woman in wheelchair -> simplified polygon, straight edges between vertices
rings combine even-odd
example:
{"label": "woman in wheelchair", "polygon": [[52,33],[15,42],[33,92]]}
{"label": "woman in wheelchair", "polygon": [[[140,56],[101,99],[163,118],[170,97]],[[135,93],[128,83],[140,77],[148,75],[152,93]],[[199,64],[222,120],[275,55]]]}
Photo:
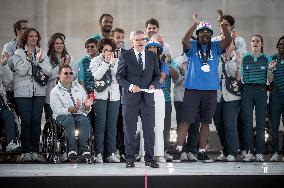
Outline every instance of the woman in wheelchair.
{"label": "woman in wheelchair", "polygon": [[[13,74],[9,67],[7,63],[8,58],[9,58],[8,54],[4,53],[1,57],[0,64],[0,117],[1,133],[3,127],[4,129],[5,142],[7,143],[6,148],[6,152],[17,152],[22,147],[17,143],[16,142],[16,130],[15,117],[9,106],[7,102],[5,92],[6,94],[5,86],[9,85],[12,82],[13,78]],[[1,126],[4,125],[4,127]]]}
{"label": "woman in wheelchair", "polygon": [[[51,108],[53,112],[53,116],[60,125],[65,129],[66,137],[67,137],[68,157],[70,160],[77,158],[77,154],[87,158],[90,154],[87,143],[91,126],[88,118],[87,117],[88,112],[91,110],[91,106],[93,103],[93,99],[88,97],[84,89],[78,82],[72,81],[72,77],[73,73],[71,67],[68,65],[64,65],[59,68],[59,81],[57,85],[51,90],[50,97],[50,102]],[[79,125],[79,133],[80,131],[78,146],[77,143],[75,133],[75,125]]]}

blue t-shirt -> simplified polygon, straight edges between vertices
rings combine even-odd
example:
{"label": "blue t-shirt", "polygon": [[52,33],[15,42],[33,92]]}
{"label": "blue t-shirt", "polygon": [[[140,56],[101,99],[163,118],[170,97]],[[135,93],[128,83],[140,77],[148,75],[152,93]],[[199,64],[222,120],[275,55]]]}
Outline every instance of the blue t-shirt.
{"label": "blue t-shirt", "polygon": [[[211,46],[210,55],[206,62],[210,66],[210,70],[209,72],[205,72],[201,70],[202,65],[203,67],[202,58],[200,54],[198,54],[197,47],[197,41],[191,41],[191,47],[187,54],[188,59],[187,72],[186,81],[185,79],[184,87],[188,89],[203,90],[218,90],[220,89],[220,85],[218,69],[218,61],[222,53],[222,51],[220,45],[220,41],[216,41],[212,42],[211,40]],[[207,45],[202,45],[203,52],[206,57],[205,53],[207,48]]]}

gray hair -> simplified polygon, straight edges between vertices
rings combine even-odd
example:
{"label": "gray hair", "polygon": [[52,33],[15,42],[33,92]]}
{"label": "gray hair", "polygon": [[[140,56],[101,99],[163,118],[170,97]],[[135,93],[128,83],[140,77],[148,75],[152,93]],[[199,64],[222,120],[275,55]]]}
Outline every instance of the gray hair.
{"label": "gray hair", "polygon": [[131,31],[130,36],[130,41],[132,41],[134,37],[134,36],[142,34],[145,35],[144,31],[138,30],[133,30],[135,31]]}

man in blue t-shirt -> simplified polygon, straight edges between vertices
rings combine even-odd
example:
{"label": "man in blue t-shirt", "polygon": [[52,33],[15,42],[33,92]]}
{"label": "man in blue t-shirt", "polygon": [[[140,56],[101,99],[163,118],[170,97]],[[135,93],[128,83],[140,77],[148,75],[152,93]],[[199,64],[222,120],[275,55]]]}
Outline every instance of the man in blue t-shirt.
{"label": "man in blue t-shirt", "polygon": [[[210,25],[206,22],[199,22],[197,19],[197,14],[193,14],[193,25],[186,33],[182,41],[184,51],[187,55],[188,58],[187,73],[184,86],[185,88],[183,110],[182,120],[181,121],[178,132],[177,146],[173,158],[173,162],[180,162],[183,145],[188,131],[189,125],[195,121],[196,114],[200,112],[200,121],[201,123],[199,141],[199,151],[197,155],[197,159],[204,162],[213,162],[213,160],[209,159],[205,150],[209,133],[209,125],[212,121],[212,118],[214,114],[217,103],[217,90],[220,89],[220,84],[218,70],[218,60],[222,53],[230,45],[232,38],[227,28],[223,23],[223,14],[221,10],[218,10],[220,27],[221,26],[224,32],[225,38],[220,41],[212,42],[211,39],[213,32]],[[196,28],[197,40],[190,40]]]}

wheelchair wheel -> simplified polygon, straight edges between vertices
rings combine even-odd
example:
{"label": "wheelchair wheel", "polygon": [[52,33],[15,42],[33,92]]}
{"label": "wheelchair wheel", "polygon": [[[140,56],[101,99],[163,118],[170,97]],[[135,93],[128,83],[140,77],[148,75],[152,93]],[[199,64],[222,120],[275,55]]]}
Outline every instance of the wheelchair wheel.
{"label": "wheelchair wheel", "polygon": [[59,151],[59,149],[57,141],[57,126],[55,121],[54,120],[50,120],[46,122],[43,132],[42,140],[43,144],[43,148],[42,149],[43,155],[47,162],[52,163],[60,163],[61,161],[61,157],[58,151]]}

